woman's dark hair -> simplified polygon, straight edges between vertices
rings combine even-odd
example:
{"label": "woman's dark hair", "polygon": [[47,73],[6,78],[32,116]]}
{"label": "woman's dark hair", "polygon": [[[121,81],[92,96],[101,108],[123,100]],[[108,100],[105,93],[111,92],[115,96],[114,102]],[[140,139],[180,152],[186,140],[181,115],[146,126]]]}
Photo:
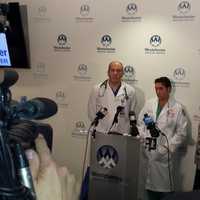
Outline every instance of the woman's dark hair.
{"label": "woman's dark hair", "polygon": [[170,79],[167,77],[160,77],[156,79],[155,79],[154,83],[157,84],[155,83],[160,83],[165,86],[165,87],[170,88],[172,87]]}

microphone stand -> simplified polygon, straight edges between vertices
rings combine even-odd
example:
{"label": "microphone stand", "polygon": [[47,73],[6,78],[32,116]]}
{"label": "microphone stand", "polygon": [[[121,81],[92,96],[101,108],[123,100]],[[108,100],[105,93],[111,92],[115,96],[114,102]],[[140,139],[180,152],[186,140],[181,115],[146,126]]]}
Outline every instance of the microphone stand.
{"label": "microphone stand", "polygon": [[[96,128],[98,124],[99,121],[96,117],[95,119],[91,124],[89,128],[88,128],[86,141],[84,155],[83,163],[82,172],[82,182],[83,184],[84,176],[85,168],[87,155],[88,149],[89,140],[90,132],[93,139],[94,138],[95,140],[96,132]],[[91,133],[91,131],[92,127],[93,129]]]}
{"label": "microphone stand", "polygon": [[119,106],[116,108],[117,110],[114,117],[112,124],[108,131],[108,134],[111,134],[109,133],[111,129],[112,129],[114,125],[118,123],[118,116],[120,113],[124,108],[123,106]]}
{"label": "microphone stand", "polygon": [[110,132],[114,125],[116,125],[118,122],[118,115],[115,115],[111,126],[109,129],[107,134],[112,134]]}
{"label": "microphone stand", "polygon": [[91,135],[94,139],[96,135],[96,128],[98,124],[99,120],[96,120],[95,123],[92,123],[89,129],[90,130],[93,126],[93,129]]}
{"label": "microphone stand", "polygon": [[[92,133],[91,134],[93,138],[95,138],[96,132],[96,128],[98,125],[100,119],[102,119],[101,115],[100,117],[96,117],[92,123],[91,124],[88,130],[89,132],[92,127],[93,127]],[[105,116],[104,114],[103,118]]]}

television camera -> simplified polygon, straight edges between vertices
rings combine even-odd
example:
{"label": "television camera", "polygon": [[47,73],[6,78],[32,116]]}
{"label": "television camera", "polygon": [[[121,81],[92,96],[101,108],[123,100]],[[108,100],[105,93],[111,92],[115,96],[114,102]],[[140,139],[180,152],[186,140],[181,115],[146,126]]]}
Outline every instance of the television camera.
{"label": "television camera", "polygon": [[[49,99],[45,98],[39,97],[29,100],[23,97],[20,102],[12,100],[12,95],[9,87],[16,83],[18,79],[18,72],[10,70],[5,69],[7,70],[2,70],[3,74],[2,81],[0,79],[0,199],[5,200],[32,200],[36,199],[36,195],[34,189],[32,178],[29,167],[28,161],[25,155],[24,150],[28,147],[34,148],[34,141],[38,134],[38,130],[42,123],[35,122],[35,120],[45,119],[54,115],[57,111],[57,106],[55,102]],[[46,138],[44,134],[44,137],[48,143],[47,138],[48,134],[52,134],[52,128],[48,125],[46,131]],[[51,147],[51,143],[47,146]]]}

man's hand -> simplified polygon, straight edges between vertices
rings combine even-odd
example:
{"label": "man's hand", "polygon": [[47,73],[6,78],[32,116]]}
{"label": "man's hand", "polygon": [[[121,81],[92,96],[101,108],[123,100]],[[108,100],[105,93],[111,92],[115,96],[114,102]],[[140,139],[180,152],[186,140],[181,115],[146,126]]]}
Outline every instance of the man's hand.
{"label": "man's hand", "polygon": [[29,160],[29,162],[33,178],[34,186],[35,186],[36,194],[38,200],[78,200],[79,193],[79,189],[80,187],[76,182],[74,175],[70,174],[67,168],[65,167],[58,167],[58,166],[52,158],[51,154],[45,140],[44,140],[43,136],[40,135],[35,141],[37,152],[36,154],[36,152],[32,150],[28,150],[26,153]]}

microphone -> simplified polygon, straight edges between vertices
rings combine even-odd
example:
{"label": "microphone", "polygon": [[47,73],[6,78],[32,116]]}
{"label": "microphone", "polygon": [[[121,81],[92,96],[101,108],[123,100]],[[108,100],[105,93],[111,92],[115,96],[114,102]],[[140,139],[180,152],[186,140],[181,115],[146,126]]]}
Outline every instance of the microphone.
{"label": "microphone", "polygon": [[130,111],[129,113],[130,125],[130,129],[129,133],[131,136],[135,136],[139,135],[139,133],[138,129],[136,125],[137,124],[135,112],[134,111]]}
{"label": "microphone", "polygon": [[14,110],[17,117],[27,119],[33,119],[40,120],[48,118],[52,116],[57,113],[58,108],[56,103],[52,100],[47,98],[39,97],[34,98],[34,99],[27,101],[26,100],[21,102],[16,106],[14,106]]}
{"label": "microphone", "polygon": [[32,196],[34,200],[36,199],[36,194],[35,190],[31,173],[28,160],[22,147],[19,143],[15,145],[14,152],[14,162],[16,167],[16,171],[19,178],[20,183],[24,186],[29,189]]}
{"label": "microphone", "polygon": [[145,115],[144,113],[144,117],[143,120],[147,128],[150,132],[151,136],[155,138],[158,137],[159,137],[161,131],[158,129],[152,117],[150,116],[146,113]]}
{"label": "microphone", "polygon": [[111,128],[115,123],[118,123],[118,117],[119,113],[125,108],[123,106],[119,106],[118,105],[117,110],[114,117],[112,124]]}
{"label": "microphone", "polygon": [[95,128],[98,124],[100,119],[102,119],[107,115],[108,111],[109,110],[105,107],[102,107],[96,114],[96,116],[92,123],[91,124],[92,127],[94,124]]}
{"label": "microphone", "polygon": [[12,70],[4,70],[3,75],[1,73],[0,87],[8,88],[16,83],[19,77],[17,72]]}

